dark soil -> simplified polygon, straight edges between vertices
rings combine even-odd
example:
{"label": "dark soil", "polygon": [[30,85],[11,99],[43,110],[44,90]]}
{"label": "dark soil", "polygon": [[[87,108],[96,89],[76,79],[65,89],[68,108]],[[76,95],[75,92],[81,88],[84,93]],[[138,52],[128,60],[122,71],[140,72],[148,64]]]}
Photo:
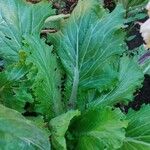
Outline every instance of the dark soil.
{"label": "dark soil", "polygon": [[110,10],[110,12],[114,10],[115,6],[116,6],[114,0],[104,0],[104,8],[106,8]]}
{"label": "dark soil", "polygon": [[53,3],[54,8],[56,9],[58,14],[62,13],[65,14],[71,13],[74,8],[76,5],[78,1],[79,0],[61,0],[63,1],[58,1]]}
{"label": "dark soil", "polygon": [[40,2],[40,0],[25,0],[28,2],[35,3],[33,4]]}
{"label": "dark soil", "polygon": [[150,76],[149,75],[145,75],[145,79],[143,85],[143,86],[139,92],[137,94],[133,102],[130,102],[128,106],[129,107],[133,108],[135,110],[139,110],[141,106],[141,105],[146,104],[150,104]]}
{"label": "dark soil", "polygon": [[135,38],[130,41],[126,41],[127,45],[129,50],[132,50],[140,46],[144,43],[143,39],[139,31],[140,31],[140,25],[139,24],[135,24],[137,25],[133,25],[130,29],[130,30],[129,34],[128,32],[129,36],[134,36],[135,34]]}
{"label": "dark soil", "polygon": [[[76,5],[78,0],[50,0],[48,1],[53,2],[53,8],[55,8],[57,13],[58,14],[63,13],[64,14],[71,13],[74,8]],[[25,0],[27,1],[35,4],[36,3],[40,2],[42,0]]]}
{"label": "dark soil", "polygon": [[0,71],[1,73],[4,69],[4,60],[0,58]]}
{"label": "dark soil", "polygon": [[[135,110],[139,110],[143,104],[150,104],[150,77],[149,75],[145,75],[145,79],[143,83],[143,87],[137,92],[136,91],[134,101],[130,102],[127,107],[126,105],[125,107],[125,111],[127,112],[129,108],[131,108]],[[140,25],[136,23],[132,23],[129,25],[129,29],[128,36],[132,36],[135,35],[135,38],[130,41],[126,41],[128,47],[130,51],[131,51],[136,48],[142,45],[143,43],[144,45],[144,42],[140,32]],[[142,22],[146,22],[144,21],[148,19],[146,18],[143,19],[138,21],[138,22],[144,23]]]}
{"label": "dark soil", "polygon": [[148,18],[147,17],[145,18],[137,21],[137,22],[133,22],[129,24],[126,24],[130,27],[127,28],[128,34],[128,36],[134,36],[136,37],[131,40],[129,41],[126,41],[127,45],[129,50],[132,50],[142,45],[144,42],[140,32],[140,26],[138,22],[142,23],[144,23]]}

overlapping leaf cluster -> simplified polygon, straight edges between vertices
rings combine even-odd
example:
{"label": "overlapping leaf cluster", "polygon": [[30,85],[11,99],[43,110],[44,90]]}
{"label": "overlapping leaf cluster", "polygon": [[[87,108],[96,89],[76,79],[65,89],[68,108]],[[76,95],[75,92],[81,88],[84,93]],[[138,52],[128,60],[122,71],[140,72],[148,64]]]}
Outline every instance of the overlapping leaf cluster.
{"label": "overlapping leaf cluster", "polygon": [[[127,103],[132,100],[134,92],[141,87],[143,81],[144,75],[143,71],[140,67],[137,60],[125,55],[125,45],[124,41],[125,37],[124,26],[124,9],[119,3],[111,14],[101,6],[98,0],[79,0],[78,4],[69,18],[69,19],[62,21],[61,29],[58,32],[48,35],[48,40],[40,38],[40,32],[47,17],[54,15],[54,11],[47,2],[41,2],[37,4],[33,4],[20,0],[0,0],[0,57],[5,61],[4,69],[0,74],[0,103],[2,104],[0,110],[0,144],[4,150],[13,149],[42,149],[49,150],[50,148],[58,150],[74,149],[85,150],[96,150],[135,149],[148,150],[150,147],[150,132],[149,134],[150,119],[147,115],[150,111],[150,106],[143,106],[139,112],[130,111],[127,115],[123,114],[120,109],[113,107],[118,103]],[[26,119],[19,113],[27,112],[36,113],[37,117],[31,118],[32,122]],[[60,80],[66,75],[65,81]],[[36,120],[42,118],[38,124]],[[48,41],[52,46],[46,45]],[[66,88],[61,89],[62,85]]]}

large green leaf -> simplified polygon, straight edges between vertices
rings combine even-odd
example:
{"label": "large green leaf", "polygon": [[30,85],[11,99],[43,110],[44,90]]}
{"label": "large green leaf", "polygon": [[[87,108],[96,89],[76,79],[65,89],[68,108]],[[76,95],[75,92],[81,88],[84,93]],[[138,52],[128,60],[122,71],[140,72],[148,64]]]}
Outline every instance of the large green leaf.
{"label": "large green leaf", "polygon": [[41,2],[37,4],[34,4],[28,3],[24,0],[0,0],[0,48],[0,57],[2,57],[8,60],[15,61],[17,60],[18,56],[18,52],[21,48],[22,44],[22,35],[26,34],[30,34],[37,33],[39,34],[42,27],[46,18],[51,15],[53,14],[53,10],[52,10],[50,5],[46,2]]}
{"label": "large green leaf", "polygon": [[24,46],[24,50],[29,53],[27,53],[26,66],[30,65],[32,66],[28,73],[28,79],[32,81],[34,77],[34,79],[32,87],[31,87],[34,93],[35,97],[36,103],[35,102],[36,111],[48,117],[45,118],[55,117],[53,116],[61,114],[63,110],[63,106],[61,100],[61,88],[60,90],[61,80],[60,71],[58,66],[56,57],[53,53],[52,51],[53,47],[51,45],[51,47],[46,44],[44,40],[42,40],[37,36],[27,36],[26,38],[25,36]]}
{"label": "large green leaf", "polygon": [[120,149],[121,150],[149,150],[150,148],[150,114],[150,107],[148,104],[147,106],[143,106],[140,110],[136,112],[132,110],[131,109],[127,115],[127,120],[129,120],[129,124],[127,129],[126,130],[126,138],[123,145]]}
{"label": "large green leaf", "polygon": [[75,116],[79,116],[80,114],[81,113],[77,110],[72,110],[68,111],[68,112],[57,117],[51,120],[49,124],[51,131],[52,135],[51,138],[53,146],[56,150],[67,150],[66,140],[65,139],[65,135],[67,131],[70,124],[70,122]]}
{"label": "large green leaf", "polygon": [[72,131],[74,134],[77,140],[77,145],[75,148],[75,149],[82,150],[100,150],[109,149],[111,150],[119,148],[122,144],[124,139],[125,139],[125,133],[124,128],[128,127],[127,126],[127,122],[123,120],[125,119],[124,116],[119,109],[113,110],[109,107],[105,107],[107,108],[98,108],[92,109],[85,113],[84,113],[77,119],[76,120],[71,127]]}
{"label": "large green leaf", "polygon": [[102,96],[96,100],[90,103],[89,105],[91,106],[95,106],[100,105],[100,106],[105,105],[111,105],[111,106],[119,102],[126,102],[126,103],[132,100],[133,99],[133,95],[136,90],[142,86],[142,83],[144,79],[144,75],[142,71],[138,65],[135,61],[131,59],[126,56],[125,56],[121,58],[119,67],[118,72],[118,79],[119,79],[118,83],[117,83],[115,88],[110,91],[109,93]]}
{"label": "large green leaf", "polygon": [[37,127],[28,120],[26,119],[19,113],[18,112],[0,105],[0,149],[7,150],[26,150],[24,149],[33,150],[38,150],[36,149],[43,150],[50,150],[50,145],[48,136],[44,131]]}
{"label": "large green leaf", "polygon": [[[123,25],[124,20],[123,19],[124,10],[123,10],[122,6],[118,5],[116,9],[110,14],[106,13],[104,9],[100,5],[100,3],[96,0],[79,0],[78,4],[65,25],[64,26],[61,31],[60,31],[52,36],[51,34],[49,39],[53,42],[65,69],[67,73],[68,77],[68,88],[71,95],[70,102],[73,106],[74,101],[76,101],[77,93],[77,88],[84,90],[95,88],[100,89],[107,88],[116,81],[116,77],[114,71],[109,67],[112,67],[110,62],[114,59],[114,56],[119,55],[123,52],[122,46],[124,37],[124,34],[121,28]],[[109,65],[106,66],[107,62]]]}

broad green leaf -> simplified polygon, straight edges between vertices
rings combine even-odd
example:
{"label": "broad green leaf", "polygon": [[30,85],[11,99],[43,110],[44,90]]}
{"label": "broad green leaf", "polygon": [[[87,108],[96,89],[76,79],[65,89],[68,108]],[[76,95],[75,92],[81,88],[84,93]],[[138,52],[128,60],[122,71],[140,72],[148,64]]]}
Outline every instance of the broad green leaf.
{"label": "broad green leaf", "polygon": [[75,122],[73,122],[73,124],[71,128],[77,140],[77,145],[75,148],[75,149],[80,150],[102,150],[109,149],[111,150],[119,148],[122,144],[124,139],[125,139],[125,133],[124,128],[128,127],[127,126],[127,122],[123,120],[125,119],[124,116],[119,109],[112,110],[112,108],[108,107],[105,108],[95,108],[88,111],[77,118]]}
{"label": "broad green leaf", "polygon": [[44,131],[37,127],[28,120],[24,118],[21,114],[16,111],[5,107],[1,105],[0,106],[0,148],[4,150],[26,150],[24,149],[33,150],[38,150],[36,149],[43,150],[50,150],[50,145],[48,136]]}
{"label": "broad green leaf", "polygon": [[110,92],[105,95],[102,96],[96,100],[90,103],[89,106],[106,105],[111,105],[111,106],[119,102],[126,102],[126,103],[132,100],[133,99],[133,95],[136,90],[142,86],[142,83],[144,79],[144,75],[142,71],[138,65],[135,61],[125,56],[121,58],[119,67],[118,72],[118,79],[119,79],[118,83],[117,83],[115,88],[110,91]]}
{"label": "broad green leaf", "polygon": [[46,18],[51,15],[53,14],[53,10],[52,10],[50,5],[46,2],[41,2],[37,4],[33,4],[29,3],[24,0],[0,0],[0,49],[0,56],[6,59],[11,61],[15,61],[18,60],[18,53],[22,46],[22,35],[38,33],[39,34],[42,27]]}
{"label": "broad green leaf", "polygon": [[132,110],[131,109],[127,115],[127,120],[129,120],[129,124],[126,130],[126,138],[123,145],[120,149],[121,150],[149,150],[150,148],[150,114],[150,105],[141,106],[143,107],[140,110],[136,112]]}
{"label": "broad green leaf", "polygon": [[[31,87],[34,93],[36,104],[35,102],[36,112],[46,115],[46,119],[50,119],[50,118],[55,116],[61,114],[63,110],[63,106],[61,100],[61,90],[59,86],[61,85],[61,77],[60,72],[56,58],[52,51],[54,47],[48,47],[50,46],[46,45],[44,40],[42,40],[37,36],[27,36],[28,37],[25,37],[24,45],[24,49],[28,52],[26,62],[27,65],[32,65],[31,70],[29,70],[28,79],[31,80],[34,78],[34,81],[32,87]],[[36,72],[35,74],[34,71],[32,75],[32,69],[37,71]]]}
{"label": "broad green leaf", "polygon": [[80,112],[77,110],[72,110],[68,111],[68,112],[57,117],[52,119],[49,124],[51,131],[52,137],[51,135],[52,140],[51,138],[53,146],[56,150],[67,150],[66,142],[65,137],[66,131],[67,131],[71,120],[75,117],[80,115]]}
{"label": "broad green leaf", "polygon": [[110,14],[105,11],[97,0],[79,0],[78,4],[73,12],[67,22],[62,29],[62,30],[53,35],[50,35],[49,40],[53,42],[64,67],[67,73],[68,79],[69,84],[68,85],[69,92],[71,96],[69,101],[73,106],[77,98],[77,92],[78,88],[84,90],[86,90],[95,88],[100,89],[107,88],[117,80],[114,74],[113,70],[110,69],[111,65],[105,65],[113,60],[114,60],[114,56],[122,54],[123,51],[122,46],[124,37],[124,33],[121,29],[124,21],[123,18],[124,11],[121,5],[118,5],[116,9]]}

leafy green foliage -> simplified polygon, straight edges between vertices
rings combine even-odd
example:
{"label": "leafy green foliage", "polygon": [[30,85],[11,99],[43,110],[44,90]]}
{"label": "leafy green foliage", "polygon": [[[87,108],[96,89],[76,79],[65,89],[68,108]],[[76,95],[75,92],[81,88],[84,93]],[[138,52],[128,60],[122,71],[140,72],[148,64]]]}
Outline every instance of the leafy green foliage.
{"label": "leafy green foliage", "polygon": [[124,44],[124,33],[121,29],[123,26],[123,15],[124,9],[119,5],[110,15],[101,7],[99,7],[99,3],[94,0],[90,1],[90,0],[86,1],[82,0],[84,1],[80,1],[67,22],[60,32],[57,32],[52,38],[50,35],[50,40],[54,40],[55,47],[58,51],[58,54],[63,64],[68,76],[68,92],[72,94],[69,101],[73,106],[77,99],[77,94],[78,88],[83,90],[87,90],[95,88],[103,90],[109,88],[113,84],[115,84],[116,78],[115,74],[115,70],[112,69],[113,67],[110,62],[114,62],[115,57],[121,54],[124,50],[122,45]]}
{"label": "leafy green foliage", "polygon": [[43,40],[42,40],[38,37],[30,36],[32,37],[27,36],[25,39],[25,45],[23,49],[24,49],[29,52],[27,53],[28,57],[26,60],[26,64],[28,65],[32,65],[31,69],[35,70],[37,71],[36,75],[32,74],[31,70],[28,75],[28,79],[31,80],[34,76],[34,81],[32,87],[32,89],[36,98],[35,100],[36,100],[35,106],[36,112],[38,112],[45,115],[48,119],[55,116],[55,115],[59,115],[63,110],[63,106],[61,102],[61,94],[59,86],[61,82],[60,79],[60,73],[59,68],[57,65],[57,61],[55,56],[52,52],[52,48],[45,44]]}
{"label": "leafy green foliage", "polygon": [[[52,46],[49,52],[49,46],[44,43],[39,37],[40,31],[43,25],[46,18],[50,15],[52,15],[53,11],[48,4],[49,3],[41,2],[35,5],[19,0],[19,3],[15,1],[11,0],[10,2],[6,1],[1,5],[2,9],[1,15],[2,21],[0,28],[2,30],[1,37],[2,46],[1,47],[1,53],[2,57],[6,60],[5,55],[12,61],[14,60],[15,63],[8,67],[14,70],[8,69],[0,76],[4,76],[8,80],[4,85],[3,82],[1,86],[2,92],[1,98],[2,103],[9,107],[13,108],[22,112],[24,107],[27,102],[33,103],[34,101],[32,97],[36,97],[35,110],[39,113],[44,114],[48,118],[61,113],[63,105],[61,105],[60,98],[61,98],[59,85],[60,83],[60,75],[55,56],[52,55]],[[4,6],[5,4],[8,8],[12,6],[13,11],[13,15],[8,12]],[[33,34],[33,37],[28,36],[29,34]],[[12,28],[8,29],[11,23]],[[8,49],[5,52],[5,46]],[[39,14],[39,18],[35,16]],[[24,25],[26,21],[28,24]],[[10,41],[8,43],[8,36]],[[23,14],[26,12],[25,17]],[[15,73],[18,77],[14,76]],[[13,45],[17,47],[13,48]],[[15,55],[11,54],[15,52]],[[53,82],[54,78],[56,82]],[[17,42],[18,46],[17,45],[15,42]]]}
{"label": "leafy green foliage", "polygon": [[1,72],[0,75],[1,80],[0,83],[0,102],[6,106],[12,108],[21,112],[24,112],[24,107],[26,102],[30,102],[31,103],[34,101],[30,92],[29,91],[30,86],[29,82],[24,79],[26,78],[23,78],[27,72],[27,68],[24,66],[23,66],[18,63],[18,64],[13,65],[9,66],[5,72]]}
{"label": "leafy green foliage", "polygon": [[33,123],[26,119],[19,113],[14,110],[12,110],[1,105],[0,106],[0,144],[0,148],[4,150],[8,150],[13,149],[11,150],[18,149],[26,149],[31,150],[35,149],[44,150],[49,150],[50,148],[50,144],[48,139],[48,135],[43,131],[39,128],[34,125],[33,124]]}
{"label": "leafy green foliage", "polygon": [[121,112],[121,111],[117,109],[113,111],[111,107],[102,108],[98,107],[98,108],[91,109],[85,113],[82,114],[73,124],[72,128],[73,132],[78,140],[77,145],[75,149],[79,150],[83,150],[108,149],[115,149],[119,148],[122,144],[122,140],[123,141],[125,137],[125,133],[124,128],[128,127],[127,126],[127,122],[123,120],[124,116]]}
{"label": "leafy green foliage", "polygon": [[1,80],[0,87],[0,94],[1,92],[0,99],[1,103],[2,103],[7,106],[15,109],[21,112],[22,112],[26,102],[33,102],[32,94],[30,91],[31,82],[27,80],[27,79],[26,75],[30,68],[30,67],[25,65],[26,54],[22,49],[23,45],[22,41],[23,39],[23,35],[34,34],[39,34],[45,20],[48,16],[53,14],[53,11],[48,3],[42,2],[35,5],[26,2],[21,0],[16,1],[14,0],[9,0],[4,1],[0,0],[0,46],[1,44],[0,51],[0,57],[5,59],[5,64],[6,70],[5,68],[4,72],[0,73],[0,77],[5,80]]}
{"label": "leafy green foliage", "polygon": [[125,17],[126,19],[126,23],[132,23],[132,26],[134,26],[134,21],[139,21],[140,19],[144,19],[147,15],[144,10],[145,6],[148,2],[148,0],[115,0],[116,4],[118,3],[118,2],[122,4],[126,11]]}
{"label": "leafy green foliage", "polygon": [[[133,30],[131,29],[135,26],[136,22],[137,21],[141,20],[147,17],[147,14],[145,10],[145,6],[148,2],[148,0],[115,0],[113,1],[117,4],[116,5],[119,3],[122,4],[124,8],[126,11],[125,15],[124,16],[126,20],[126,24],[129,25],[129,30],[128,28],[127,32],[131,30]],[[126,39],[129,39],[133,37],[131,36],[130,38],[130,36]],[[129,32],[128,34],[130,34]]]}
{"label": "leafy green foliage", "polygon": [[150,111],[150,107],[149,105],[147,106],[143,106],[140,111],[136,112],[132,110],[131,109],[127,115],[127,120],[129,120],[129,124],[127,129],[126,130],[126,138],[123,145],[120,149],[121,150],[131,150],[135,149],[144,150],[149,150],[150,148],[150,116],[148,115]]}
{"label": "leafy green foliage", "polygon": [[145,4],[149,1],[147,0],[116,0],[114,1],[119,2],[123,4],[123,5],[126,9],[136,6],[143,5],[141,4]]}
{"label": "leafy green foliage", "polygon": [[[138,64],[140,58],[125,56],[125,40],[124,21],[125,11],[122,5],[117,5],[114,11],[110,13],[102,7],[102,1],[96,0],[80,0],[73,12],[68,19],[61,24],[62,15],[55,16],[51,16],[54,12],[49,3],[44,1],[36,4],[27,3],[25,0],[9,0],[4,1],[0,0],[0,56],[4,61],[4,69],[0,74],[0,103],[6,106],[0,105],[0,144],[4,150],[13,149],[17,149],[21,150],[26,149],[33,150],[40,149],[49,150],[52,144],[52,149],[61,150],[72,150],[77,149],[82,150],[101,150],[132,149],[132,143],[136,149],[149,149],[149,117],[145,116],[149,113],[149,106],[144,106],[141,111],[137,112],[131,111],[127,115],[122,113],[120,110],[113,107],[118,103],[127,103],[133,99],[133,93],[140,88],[144,78],[143,67]],[[40,33],[46,19],[51,23],[54,21],[60,22],[57,28],[58,32],[48,35],[48,41],[46,35],[42,35],[47,39],[41,39]],[[34,117],[27,116],[32,122],[23,117],[20,113],[27,115],[35,114]]]}
{"label": "leafy green foliage", "polygon": [[41,2],[37,4],[34,5],[30,3],[28,3],[24,0],[0,0],[0,46],[1,44],[0,51],[0,56],[1,56],[7,60],[14,61],[18,60],[18,53],[21,49],[22,45],[22,36],[24,35],[38,33],[38,35],[40,31],[46,18],[54,13],[49,4],[45,2]]}
{"label": "leafy green foliage", "polygon": [[[90,106],[105,105],[105,106],[110,105],[112,106],[117,103],[121,102],[125,102],[127,103],[133,99],[133,93],[137,91],[135,90],[140,87],[143,80],[143,75],[142,71],[138,65],[137,61],[132,60],[129,58],[125,56],[121,58],[119,67],[118,79],[119,79],[116,87],[109,92],[107,94],[103,95],[96,100],[92,102],[88,105]],[[132,77],[131,75],[132,73]]]}

